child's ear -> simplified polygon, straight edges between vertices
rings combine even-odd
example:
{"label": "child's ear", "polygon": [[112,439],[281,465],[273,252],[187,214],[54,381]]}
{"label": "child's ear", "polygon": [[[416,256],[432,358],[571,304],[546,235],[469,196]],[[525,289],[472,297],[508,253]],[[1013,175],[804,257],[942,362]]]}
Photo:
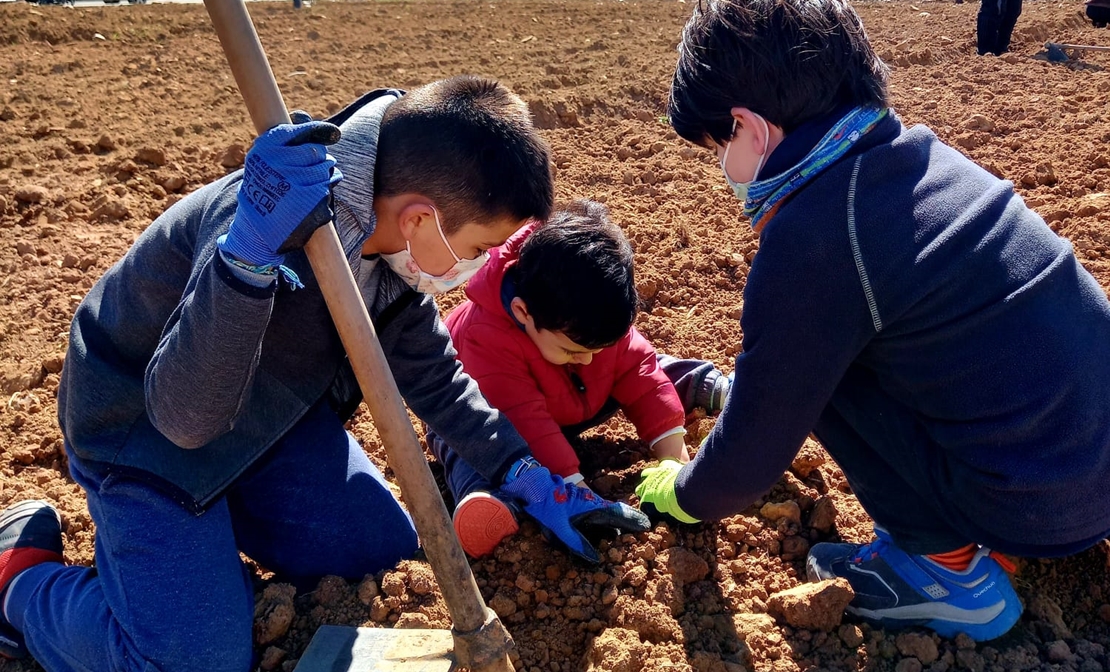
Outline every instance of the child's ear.
{"label": "child's ear", "polygon": [[526,324],[526,325],[532,320],[525,303],[520,297],[514,297],[511,301],[510,305],[513,315],[519,323]]}
{"label": "child's ear", "polygon": [[435,222],[432,207],[426,203],[420,202],[413,202],[402,208],[399,214],[398,227],[401,234],[406,241],[411,240],[415,234],[416,230],[424,220]]}
{"label": "child's ear", "polygon": [[738,129],[750,129],[749,137],[752,151],[757,155],[769,155],[785,136],[781,128],[758,116],[748,108],[740,107],[735,107],[730,110],[733,117],[738,123]]}

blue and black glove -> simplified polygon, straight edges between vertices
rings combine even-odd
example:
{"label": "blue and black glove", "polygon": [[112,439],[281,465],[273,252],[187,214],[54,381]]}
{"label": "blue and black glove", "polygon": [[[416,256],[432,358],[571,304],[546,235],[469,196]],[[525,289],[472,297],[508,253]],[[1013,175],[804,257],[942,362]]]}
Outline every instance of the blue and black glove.
{"label": "blue and black glove", "polygon": [[226,254],[242,263],[258,267],[279,266],[286,252],[302,247],[314,231],[331,220],[330,189],[343,177],[325,146],[339,141],[340,129],[331,123],[312,120],[305,112],[293,112],[293,123],[278,125],[259,136],[246,156],[243,178],[238,191],[238,209],[228,232],[217,240],[218,247]]}
{"label": "blue and black glove", "polygon": [[615,529],[621,532],[642,532],[650,529],[650,521],[643,513],[623,503],[606,501],[587,488],[565,483],[559,475],[553,475],[533,458],[527,457],[513,462],[500,489],[501,494],[520,503],[525,511],[558,540],[575,556],[594,563],[600,562],[600,555],[580,530],[587,528],[600,528]]}

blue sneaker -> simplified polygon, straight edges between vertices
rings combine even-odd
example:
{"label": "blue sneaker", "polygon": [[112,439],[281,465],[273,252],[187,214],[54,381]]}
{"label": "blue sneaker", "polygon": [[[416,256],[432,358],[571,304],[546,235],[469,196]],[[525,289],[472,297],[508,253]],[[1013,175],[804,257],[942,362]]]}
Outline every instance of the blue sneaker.
{"label": "blue sneaker", "polygon": [[848,580],[856,594],[846,611],[883,628],[894,629],[920,625],[950,639],[963,632],[975,641],[987,641],[1005,634],[1018,620],[1022,612],[1022,606],[1007,575],[1013,568],[1009,561],[982,547],[975,552],[966,570],[953,572],[923,555],[909,555],[895,546],[886,531],[876,526],[877,540],[867,545],[822,543],[812,546],[807,561],[807,575],[811,581],[841,577]]}

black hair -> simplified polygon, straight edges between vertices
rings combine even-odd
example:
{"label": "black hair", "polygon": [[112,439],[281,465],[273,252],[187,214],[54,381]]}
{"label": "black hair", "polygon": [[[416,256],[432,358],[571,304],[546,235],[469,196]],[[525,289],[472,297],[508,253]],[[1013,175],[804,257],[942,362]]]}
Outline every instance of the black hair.
{"label": "black hair", "polygon": [[788,133],[802,124],[844,105],[884,107],[888,104],[886,86],[888,68],[874,52],[860,20],[847,0],[700,0],[684,28],[670,94],[669,113],[672,126],[681,137],[703,146],[710,140],[722,145],[731,138],[733,125],[732,107],[746,107]]}
{"label": "black hair", "polygon": [[527,237],[521,248],[515,271],[516,295],[523,300],[537,328],[560,332],[576,344],[589,349],[606,347],[619,341],[628,331],[636,318],[639,302],[634,279],[632,248],[620,228],[610,221],[607,208],[596,201],[577,200],[559,209]]}
{"label": "black hair", "polygon": [[431,83],[410,91],[388,107],[382,120],[375,165],[375,194],[387,196],[418,192],[436,204],[444,231],[449,233],[472,221],[484,225],[506,216],[516,220],[548,218],[553,204],[553,186],[548,147],[534,127],[526,103],[495,80],[465,75]]}

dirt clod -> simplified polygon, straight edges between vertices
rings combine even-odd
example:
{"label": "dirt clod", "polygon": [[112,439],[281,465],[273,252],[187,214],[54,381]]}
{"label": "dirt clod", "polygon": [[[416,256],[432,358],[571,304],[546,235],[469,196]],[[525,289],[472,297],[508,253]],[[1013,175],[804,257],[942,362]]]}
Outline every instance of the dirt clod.
{"label": "dirt clod", "polygon": [[388,572],[383,577],[381,581],[381,589],[387,596],[398,597],[404,593],[405,589],[404,579],[400,572]]}
{"label": "dirt clod", "polygon": [[835,501],[830,497],[822,497],[817,500],[809,517],[809,526],[820,532],[830,532],[835,525],[837,513]]}
{"label": "dirt clod", "polygon": [[787,501],[779,503],[766,503],[760,510],[760,514],[772,521],[777,521],[781,519],[785,519],[799,525],[801,521],[801,510],[797,503],[793,501]]}
{"label": "dirt clod", "polygon": [[613,605],[614,623],[618,626],[634,631],[644,639],[653,642],[684,641],[684,636],[668,607],[659,603],[652,604],[636,601],[628,596],[620,596]]}
{"label": "dirt clod", "polygon": [[840,625],[844,610],[854,597],[850,584],[844,579],[839,578],[813,583],[808,583],[771,595],[768,604],[769,611],[784,618],[791,626],[808,629],[829,631]]}
{"label": "dirt clod", "polygon": [[254,642],[260,646],[268,644],[285,635],[289,628],[295,615],[293,600],[296,590],[291,584],[271,584],[264,589],[260,599],[256,599],[254,618]]}
{"label": "dirt clod", "polygon": [[266,648],[259,665],[261,669],[269,671],[277,669],[283,662],[287,655],[286,651],[278,647],[271,646]]}
{"label": "dirt clod", "polygon": [[672,548],[664,551],[656,556],[656,562],[659,566],[664,567],[674,581],[679,584],[684,584],[702,580],[709,574],[709,567],[705,560],[690,551],[680,548]]}
{"label": "dirt clod", "polygon": [[319,582],[313,594],[313,598],[316,603],[325,607],[337,605],[350,597],[350,589],[346,581],[340,577],[336,576],[325,576]]}
{"label": "dirt clod", "polygon": [[644,669],[643,664],[650,646],[642,642],[638,634],[634,631],[622,628],[609,628],[592,641],[586,657],[587,670],[591,672],[638,672]]}
{"label": "dirt clod", "polygon": [[135,160],[159,166],[164,166],[166,162],[165,152],[161,149],[153,147],[143,147],[136,151]]}
{"label": "dirt clod", "polygon": [[923,665],[930,665],[939,658],[939,652],[937,646],[931,635],[917,632],[907,632],[898,635],[895,642],[899,652],[904,656],[911,656],[915,658]]}
{"label": "dirt clod", "polygon": [[923,663],[916,658],[911,657],[900,660],[895,666],[895,672],[921,672],[923,668]]}
{"label": "dirt clod", "polygon": [[863,643],[864,639],[863,634],[859,626],[852,624],[842,624],[838,630],[838,635],[842,642],[848,647],[853,649],[858,647]]}
{"label": "dirt clod", "polygon": [[43,203],[49,199],[49,193],[46,188],[38,185],[25,185],[16,189],[14,193],[15,200],[22,203],[31,204]]}
{"label": "dirt clod", "polygon": [[1073,639],[1073,633],[1063,620],[1063,610],[1051,597],[1042,594],[1034,597],[1027,606],[1029,614],[1047,624],[1057,639]]}
{"label": "dirt clod", "polygon": [[1057,640],[1048,644],[1046,653],[1049,661],[1055,663],[1061,663],[1066,662],[1072,659],[1072,651],[1066,642],[1062,640]]}
{"label": "dirt clod", "polygon": [[357,597],[362,604],[366,605],[370,605],[375,597],[379,595],[380,590],[372,575],[367,575],[359,584],[356,590]]}

